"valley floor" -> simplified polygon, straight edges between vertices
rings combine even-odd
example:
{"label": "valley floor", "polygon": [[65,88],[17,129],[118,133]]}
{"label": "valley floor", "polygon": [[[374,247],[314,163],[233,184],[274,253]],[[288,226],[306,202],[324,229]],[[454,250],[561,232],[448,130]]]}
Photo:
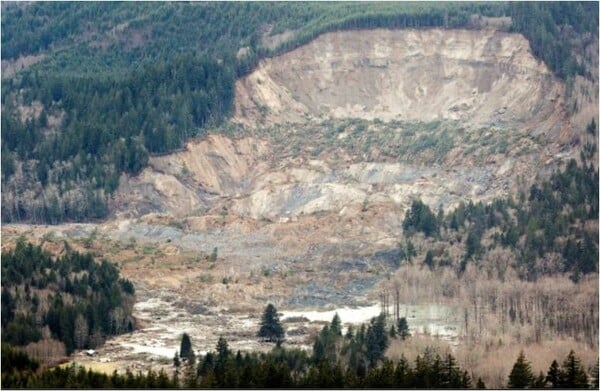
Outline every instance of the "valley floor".
{"label": "valley floor", "polygon": [[[535,371],[546,371],[552,359],[563,360],[571,349],[575,350],[589,374],[598,358],[597,344],[587,342],[583,333],[571,338],[545,330],[536,341],[533,326],[508,323],[505,330],[499,330],[500,321],[484,302],[484,285],[490,285],[482,275],[480,282],[453,280],[448,273],[441,272],[437,277],[419,266],[394,266],[391,252],[363,241],[336,243],[335,238],[315,234],[312,238],[321,237],[305,247],[288,245],[281,232],[294,229],[294,223],[255,223],[250,227],[225,225],[207,230],[196,230],[177,224],[138,219],[102,224],[70,224],[59,226],[4,225],[2,229],[3,248],[9,247],[20,236],[41,244],[51,252],[61,252],[66,240],[77,250],[88,251],[117,263],[123,276],[131,280],[137,289],[134,315],[138,321],[136,331],[109,339],[92,357],[80,351],[72,356],[72,361],[101,371],[163,369],[173,372],[173,358],[183,332],[190,334],[195,351],[199,353],[214,350],[219,337],[225,337],[234,351],[269,351],[273,345],[259,342],[256,336],[262,311],[268,302],[274,303],[280,312],[287,335],[286,346],[310,349],[319,330],[338,312],[344,325],[366,322],[381,311],[380,299],[382,292],[391,292],[400,285],[400,315],[406,316],[413,336],[406,341],[394,340],[386,354],[395,360],[404,354],[410,361],[432,347],[441,354],[451,352],[458,358],[460,365],[469,368],[489,386],[502,388],[520,349],[525,352]],[[564,294],[576,296],[586,293],[598,297],[597,285],[593,290],[593,276],[578,286],[565,284]],[[483,298],[474,305],[465,299],[469,287],[456,288],[465,283]],[[446,296],[438,289],[444,285],[463,293]],[[508,284],[497,284],[499,298],[508,288]],[[552,285],[559,286],[561,281],[555,280]]]}

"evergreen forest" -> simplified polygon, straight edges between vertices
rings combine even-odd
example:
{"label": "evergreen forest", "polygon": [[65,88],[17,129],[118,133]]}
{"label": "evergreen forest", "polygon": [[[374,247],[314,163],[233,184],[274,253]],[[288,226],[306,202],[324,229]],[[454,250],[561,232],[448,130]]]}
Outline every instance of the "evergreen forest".
{"label": "evergreen forest", "polygon": [[[589,71],[574,53],[580,37],[597,37],[598,8],[594,2],[509,3],[501,2],[436,3],[219,3],[75,3],[17,3],[7,2],[2,5],[2,60],[8,62],[26,59],[34,64],[25,68],[2,73],[2,222],[56,223],[67,221],[87,221],[107,218],[111,211],[111,202],[122,174],[137,175],[147,164],[149,156],[179,150],[189,138],[221,131],[218,125],[227,120],[232,112],[235,78],[250,72],[260,59],[288,51],[328,31],[355,29],[392,28],[482,28],[482,17],[511,17],[512,23],[506,29],[523,34],[530,42],[534,54],[548,65],[557,76],[569,82],[577,75],[586,75]],[[291,31],[291,37],[280,41],[274,38]]]}
{"label": "evergreen forest", "polygon": [[1,309],[2,343],[28,348],[39,353],[38,357],[49,363],[55,362],[70,354],[76,349],[86,349],[98,347],[110,336],[132,331],[136,327],[131,313],[135,299],[135,288],[129,280],[120,278],[118,269],[115,265],[105,260],[97,261],[89,253],[83,254],[73,250],[65,243],[66,251],[62,256],[54,257],[40,247],[20,240],[13,250],[3,251],[1,268],[2,276]]}
{"label": "evergreen forest", "polygon": [[[563,170],[553,173],[549,179],[531,186],[528,193],[522,192],[515,200],[511,197],[497,199],[490,203],[462,203],[454,210],[446,215],[442,209],[435,213],[419,199],[414,200],[403,221],[403,229],[408,238],[406,243],[400,244],[398,263],[413,263],[417,254],[410,238],[418,233],[424,235],[428,249],[422,261],[424,265],[432,270],[442,267],[453,267],[459,275],[470,263],[480,266],[487,254],[497,248],[508,250],[515,262],[514,267],[521,279],[532,281],[544,275],[568,274],[573,281],[578,281],[582,275],[598,272],[598,235],[594,231],[593,224],[598,218],[599,183],[597,170],[592,162],[584,159],[581,165],[572,159]],[[462,254],[454,263],[447,250],[453,246],[458,246]],[[556,261],[551,264],[543,261],[553,255]]]}

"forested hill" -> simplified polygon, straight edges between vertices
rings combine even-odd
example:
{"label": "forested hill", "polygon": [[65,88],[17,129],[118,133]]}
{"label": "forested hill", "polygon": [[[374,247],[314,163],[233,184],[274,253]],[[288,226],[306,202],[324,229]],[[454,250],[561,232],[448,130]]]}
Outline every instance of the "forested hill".
{"label": "forested hill", "polygon": [[58,257],[53,257],[39,246],[19,240],[13,250],[2,251],[2,268],[1,316],[2,342],[17,346],[27,346],[28,352],[48,363],[52,363],[77,349],[94,348],[103,344],[106,337],[134,330],[133,308],[135,289],[129,280],[120,278],[119,271],[115,265],[107,261],[96,262],[91,254],[78,253],[65,244],[65,255]]}
{"label": "forested hill", "polygon": [[556,75],[566,80],[577,74],[593,77],[576,51],[598,38],[598,4],[594,2],[534,3],[273,3],[78,3],[74,2],[32,3],[3,2],[2,7],[2,217],[4,222],[20,221],[53,223],[105,218],[109,212],[108,200],[116,190],[121,173],[137,174],[146,166],[149,154],[169,152],[181,148],[187,138],[205,135],[206,129],[225,121],[232,113],[235,78],[251,70],[260,58],[276,55],[308,42],[324,32],[343,29],[388,28],[484,28],[490,25],[521,33],[529,39],[534,54],[546,62]]}

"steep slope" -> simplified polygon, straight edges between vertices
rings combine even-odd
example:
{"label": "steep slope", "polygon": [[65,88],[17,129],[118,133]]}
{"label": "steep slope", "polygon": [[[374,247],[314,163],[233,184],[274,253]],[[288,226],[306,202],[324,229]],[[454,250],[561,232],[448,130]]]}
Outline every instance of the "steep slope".
{"label": "steep slope", "polygon": [[551,170],[562,159],[576,155],[569,147],[573,134],[563,108],[564,85],[540,62],[533,57],[527,41],[520,35],[490,30],[380,30],[329,33],[302,47],[278,57],[262,61],[256,71],[236,82],[236,132],[243,136],[233,140],[221,135],[189,143],[184,152],[150,159],[150,166],[138,177],[123,180],[117,206],[127,215],[142,215],[152,211],[178,215],[222,213],[223,209],[249,218],[287,221],[315,213],[348,213],[366,206],[397,210],[399,219],[413,197],[420,197],[432,207],[454,208],[460,201],[485,200],[516,191],[518,183],[525,186],[536,178],[530,174]]}
{"label": "steep slope", "polygon": [[534,58],[524,36],[491,30],[476,31],[431,29],[427,30],[376,30],[332,33],[323,35],[310,44],[276,58],[263,61],[256,71],[236,84],[236,106],[237,120],[246,123],[259,120],[268,122],[300,122],[307,118],[357,118],[391,120],[428,121],[442,119],[459,120],[467,124],[483,124],[522,125],[532,120],[543,122],[544,128],[552,128],[558,121],[556,114],[564,89],[544,64]]}

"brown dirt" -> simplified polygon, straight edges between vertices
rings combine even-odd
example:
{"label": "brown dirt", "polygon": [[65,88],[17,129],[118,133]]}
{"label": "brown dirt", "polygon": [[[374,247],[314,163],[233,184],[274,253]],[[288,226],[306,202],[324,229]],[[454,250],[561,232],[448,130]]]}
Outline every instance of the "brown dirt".
{"label": "brown dirt", "polygon": [[[485,200],[516,191],[519,183],[529,181],[579,152],[572,145],[573,135],[580,131],[567,120],[563,104],[564,86],[550,74],[546,67],[534,59],[523,36],[494,31],[433,30],[380,30],[326,34],[307,45],[279,57],[262,61],[257,70],[236,84],[236,123],[244,125],[238,138],[215,135],[188,143],[184,151],[150,159],[150,165],[137,177],[123,176],[114,202],[115,216],[103,224],[67,224],[60,226],[2,226],[2,248],[10,247],[21,234],[58,253],[65,238],[76,248],[118,262],[122,274],[134,282],[141,300],[161,299],[180,310],[202,305],[219,315],[203,318],[195,330],[204,347],[213,347],[218,333],[226,331],[241,348],[249,336],[232,335],[221,322],[235,323],[238,316],[258,316],[268,300],[279,306],[315,306],[356,301],[376,302],[379,283],[389,277],[391,257],[385,254],[402,240],[401,222],[409,202],[417,196],[433,207],[451,208],[462,200]],[[431,150],[407,162],[385,151],[386,141],[366,147],[372,138],[409,131],[399,127],[436,120],[461,120],[464,130],[451,129],[454,145],[437,163],[432,163]],[[477,159],[470,151],[481,151],[488,141],[507,140],[506,152],[485,152]],[[355,132],[360,123],[347,118],[371,119],[363,131]],[[597,111],[597,105],[578,117],[578,124]],[[219,249],[217,262],[207,260],[214,247]],[[396,118],[405,121],[396,128],[385,125]],[[151,328],[158,319],[140,319]],[[425,125],[418,125],[415,138],[421,134]],[[119,350],[118,344],[107,347],[107,352]],[[267,349],[254,343],[252,349]],[[88,242],[95,229],[97,238]]]}
{"label": "brown dirt", "polygon": [[440,119],[459,119],[468,124],[478,124],[496,121],[522,124],[533,119],[544,122],[548,129],[560,120],[554,114],[564,92],[564,87],[552,75],[546,66],[535,59],[531,53],[528,42],[520,35],[491,30],[378,30],[355,32],[336,32],[323,35],[304,46],[275,58],[262,61],[257,70],[236,83],[236,121],[250,125],[260,123],[302,122],[309,118],[357,118],[389,120],[394,119],[428,121]]}

